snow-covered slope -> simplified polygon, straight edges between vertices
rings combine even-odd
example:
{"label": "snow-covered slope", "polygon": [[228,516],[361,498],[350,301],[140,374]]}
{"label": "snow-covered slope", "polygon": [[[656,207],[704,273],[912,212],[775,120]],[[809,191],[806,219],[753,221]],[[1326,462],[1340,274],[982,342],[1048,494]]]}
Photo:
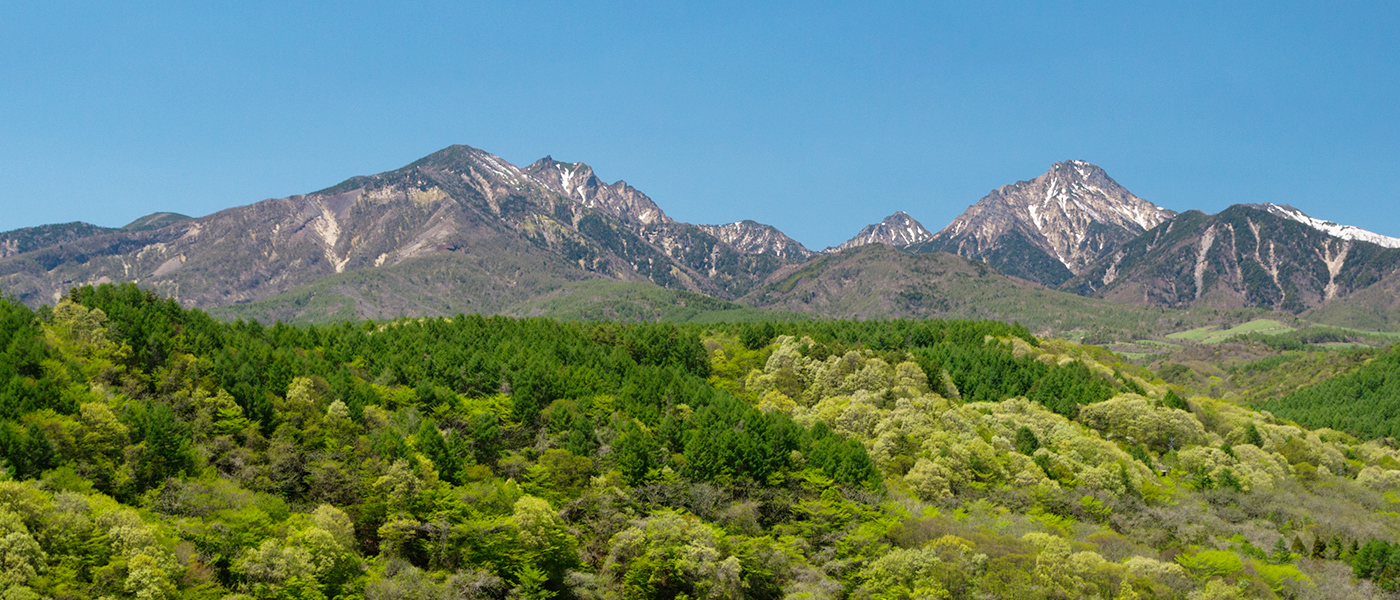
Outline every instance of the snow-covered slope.
{"label": "snow-covered slope", "polygon": [[1369,242],[1388,248],[1400,248],[1400,239],[1375,233],[1352,226],[1314,218],[1291,206],[1266,203],[1261,205],[1268,212],[1299,222],[1335,237],[1348,240]]}

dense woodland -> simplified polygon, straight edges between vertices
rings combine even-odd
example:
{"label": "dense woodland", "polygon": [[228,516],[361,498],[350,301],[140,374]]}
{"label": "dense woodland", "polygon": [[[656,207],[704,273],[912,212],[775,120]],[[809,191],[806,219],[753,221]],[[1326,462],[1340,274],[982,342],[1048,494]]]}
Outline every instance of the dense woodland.
{"label": "dense woodland", "polygon": [[129,285],[76,289],[55,306],[34,310],[0,299],[0,600],[134,598],[586,599],[591,598],[1106,598],[1369,598],[1400,591],[1400,459],[1391,412],[1366,421],[1329,417],[1328,409],[1394,393],[1395,351],[1383,354],[1355,373],[1288,396],[1315,408],[1290,417],[1334,429],[1315,429],[1179,387],[1100,348],[1037,338],[1018,325],[987,321],[800,322],[703,325],[584,323],[474,316],[301,327],[218,321]]}

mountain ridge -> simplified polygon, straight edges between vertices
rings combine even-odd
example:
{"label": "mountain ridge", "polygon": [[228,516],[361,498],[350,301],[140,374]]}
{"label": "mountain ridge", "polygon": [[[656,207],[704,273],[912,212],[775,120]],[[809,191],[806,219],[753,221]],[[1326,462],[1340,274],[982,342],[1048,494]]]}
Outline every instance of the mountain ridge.
{"label": "mountain ridge", "polygon": [[840,252],[868,244],[880,244],[893,247],[905,247],[928,240],[933,236],[924,226],[904,211],[897,211],[877,223],[868,225],[860,230],[855,236],[840,245],[822,250],[826,253]]}
{"label": "mountain ridge", "polygon": [[1051,286],[1059,285],[1117,246],[1140,235],[1176,214],[1134,195],[1114,180],[1100,167],[1081,160],[1059,161],[1037,178],[1002,186],[992,191],[924,243],[910,250],[917,252],[944,251],[984,260],[1006,272]]}
{"label": "mountain ridge", "polygon": [[[132,280],[197,308],[245,306],[238,314],[256,318],[254,307],[266,307],[266,317],[297,319],[308,301],[321,311],[364,318],[499,311],[585,280],[646,283],[765,308],[759,289],[771,291],[806,266],[869,245],[914,254],[949,252],[991,267],[1015,280],[1121,303],[1153,307],[1263,308],[1291,312],[1314,311],[1391,277],[1400,261],[1400,239],[1313,218],[1290,206],[1265,203],[1233,206],[1214,216],[1195,211],[1178,214],[1133,195],[1099,167],[1083,161],[1060,161],[1036,178],[998,187],[937,233],[932,233],[909,214],[899,210],[838,246],[815,253],[773,226],[746,220],[720,225],[695,225],[674,220],[650,197],[621,180],[606,184],[587,163],[542,158],[522,168],[478,148],[454,144],[392,171],[352,177],[322,190],[235,207],[194,219],[174,213],[152,213],[118,230],[77,222],[0,233],[0,289],[32,305],[51,302],[72,286]],[[1370,294],[1350,302],[1347,315],[1385,304],[1383,295]],[[862,254],[861,264],[883,260],[898,272],[898,254]],[[876,288],[832,286],[824,294],[866,294]],[[808,312],[775,295],[773,308]],[[1366,322],[1393,322],[1386,311]]]}

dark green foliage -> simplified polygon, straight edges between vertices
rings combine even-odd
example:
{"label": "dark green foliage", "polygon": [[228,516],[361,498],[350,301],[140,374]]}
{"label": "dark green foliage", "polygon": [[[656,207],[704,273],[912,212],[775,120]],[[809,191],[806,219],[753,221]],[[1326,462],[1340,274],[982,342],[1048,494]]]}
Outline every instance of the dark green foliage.
{"label": "dark green foliage", "polygon": [[1390,543],[1377,539],[1373,539],[1358,547],[1356,540],[1352,542],[1353,549],[1348,555],[1356,578],[1373,580],[1381,589],[1389,591],[1400,591],[1400,545]]}
{"label": "dark green foliage", "polygon": [[167,478],[187,474],[194,468],[196,459],[186,426],[178,421],[171,407],[164,403],[156,403],[148,407],[139,419],[141,431],[144,435],[144,451],[138,464],[134,481],[138,491],[158,485]]}
{"label": "dark green foliage", "polygon": [[1262,436],[1253,422],[1252,422],[1247,425],[1245,432],[1245,442],[1261,448],[1263,447],[1264,443]]}
{"label": "dark green foliage", "polygon": [[614,441],[615,464],[627,484],[636,485],[644,482],[649,473],[657,465],[660,448],[655,437],[634,421],[629,421],[623,425],[621,434]]}
{"label": "dark green foliage", "polygon": [[751,350],[756,350],[765,346],[771,341],[774,336],[774,327],[772,323],[757,323],[744,326],[740,331],[739,338],[741,343],[747,348]]}
{"label": "dark green foliage", "polygon": [[1035,384],[1050,373],[1053,368],[1033,359],[1019,359],[1004,349],[993,345],[974,345],[942,343],[914,350],[913,355],[931,381],[937,381],[943,371],[947,371],[961,394],[963,400],[971,402],[1000,400],[1009,397],[1027,395]]}
{"label": "dark green foliage", "polygon": [[1169,408],[1186,411],[1191,410],[1186,400],[1179,395],[1173,390],[1168,389],[1168,390],[1163,399],[1163,404]]}
{"label": "dark green foliage", "polygon": [[447,442],[439,431],[436,424],[430,419],[424,419],[415,437],[417,449],[433,462],[444,480],[455,483],[461,483],[457,477],[458,461],[449,448]]}
{"label": "dark green foliage", "polygon": [[1014,442],[1018,452],[1028,455],[1033,455],[1036,449],[1040,448],[1040,442],[1036,435],[1027,426],[1022,426],[1017,430]]}
{"label": "dark green foliage", "polygon": [[1078,413],[1079,406],[1105,400],[1113,396],[1115,392],[1114,388],[1101,377],[1097,376],[1082,363],[1075,362],[1065,366],[1051,368],[1045,377],[1037,382],[1027,393],[1027,397],[1068,418],[1074,418]]}
{"label": "dark green foliage", "polygon": [[1260,407],[1285,418],[1292,419],[1312,427],[1329,427],[1367,438],[1400,437],[1400,352],[1393,348],[1351,373],[1330,379],[1280,398],[1264,402]]}

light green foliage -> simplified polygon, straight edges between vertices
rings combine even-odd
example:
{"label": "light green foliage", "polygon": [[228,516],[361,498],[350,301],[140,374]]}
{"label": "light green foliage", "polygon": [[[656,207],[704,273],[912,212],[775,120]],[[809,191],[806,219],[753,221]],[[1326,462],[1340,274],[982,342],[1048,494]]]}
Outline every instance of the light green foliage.
{"label": "light green foliage", "polygon": [[159,600],[169,597],[174,590],[174,586],[165,568],[160,561],[146,554],[138,554],[130,558],[127,568],[128,575],[125,581],[125,589],[134,595],[137,600]]}
{"label": "light green foliage", "polygon": [[681,594],[691,598],[738,598],[741,590],[741,566],[739,560],[722,552],[720,546],[724,535],[690,515],[667,511],[654,514],[643,522],[616,534],[610,542],[611,549],[603,567],[621,582],[625,596],[629,598],[674,598]]}
{"label": "light green foliage", "polygon": [[1179,555],[1177,561],[1193,573],[1204,577],[1221,577],[1234,575],[1244,569],[1244,563],[1239,556],[1232,552],[1221,550],[1198,550]]}
{"label": "light green foliage", "polygon": [[1238,585],[1232,585],[1223,580],[1216,579],[1206,582],[1204,586],[1200,589],[1192,592],[1188,595],[1188,600],[1237,600],[1245,598]]}
{"label": "light green foliage", "polygon": [[1188,412],[1157,405],[1145,398],[1134,394],[1124,394],[1103,402],[1090,405],[1081,409],[1078,419],[1090,427],[1103,432],[1114,438],[1122,438],[1128,445],[1143,444],[1157,453],[1207,442],[1206,433],[1202,425]]}
{"label": "light green foliage", "polygon": [[861,573],[862,584],[855,593],[854,597],[874,600],[909,600],[921,598],[948,598],[948,591],[938,582],[938,577],[942,563],[935,548],[928,547],[916,549],[895,549],[869,564]]}
{"label": "light green foliage", "polygon": [[[937,322],[801,322],[696,326],[589,324],[467,316],[308,328],[221,323],[129,287],[84,290],[43,319],[0,301],[0,526],[0,600],[67,598],[487,599],[518,598],[1099,598],[1364,597],[1354,574],[1388,586],[1389,544],[1400,532],[1400,451],[1386,440],[1364,441],[1334,430],[1311,430],[1208,394],[1173,401],[1162,378],[1101,349],[1034,337],[1014,324]],[[1191,373],[1215,372],[1195,359]]]}
{"label": "light green foliage", "polygon": [[109,339],[107,314],[100,309],[91,309],[64,298],[53,309],[53,318],[46,328],[47,339],[59,352],[70,357],[80,366],[81,377],[105,382],[114,381],[123,370],[119,364],[130,354],[130,349]]}
{"label": "light green foliage", "polygon": [[517,531],[516,545],[525,562],[541,566],[553,573],[559,573],[573,563],[575,540],[567,531],[563,522],[546,500],[530,496],[524,496],[515,502],[511,519]]}
{"label": "light green foliage", "polygon": [[37,541],[26,531],[11,531],[0,536],[0,587],[27,586],[31,580],[45,571],[47,556]]}

